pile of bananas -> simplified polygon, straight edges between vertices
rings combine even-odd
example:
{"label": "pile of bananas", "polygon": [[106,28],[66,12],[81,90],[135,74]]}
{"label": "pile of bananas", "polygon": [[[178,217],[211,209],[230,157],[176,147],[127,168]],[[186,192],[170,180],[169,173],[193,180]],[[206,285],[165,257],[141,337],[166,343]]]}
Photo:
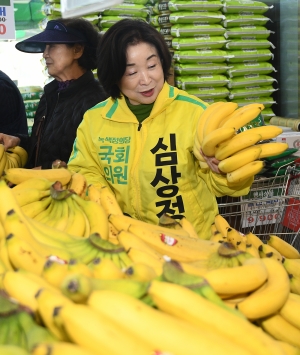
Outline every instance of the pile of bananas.
{"label": "pile of bananas", "polygon": [[[270,235],[265,243],[252,233],[244,235],[230,226],[224,217],[217,215],[208,240],[199,239],[192,224],[185,218],[178,221],[167,215],[162,215],[157,226],[123,215],[114,195],[105,187],[97,189],[92,185],[87,186],[85,178],[66,169],[30,170],[13,168],[6,171],[5,179],[0,182],[0,355],[61,355],[115,355],[148,354],[199,355],[199,353],[217,355],[287,355],[300,353],[300,271],[300,254],[296,249],[275,235]],[[16,186],[9,188],[7,181]]]}
{"label": "pile of bananas", "polygon": [[27,161],[28,157],[27,153],[24,149],[19,146],[16,146],[5,151],[4,146],[3,144],[0,144],[0,176],[3,176],[2,175],[6,169],[13,168],[23,168],[25,165]]}
{"label": "pile of bananas", "polygon": [[208,157],[212,156],[219,160],[219,169],[226,174],[229,183],[239,183],[259,173],[264,167],[264,158],[280,154],[288,148],[288,144],[279,142],[263,142],[274,138],[282,133],[282,129],[276,126],[271,125],[256,127],[237,133],[243,127],[256,118],[265,107],[261,104],[254,103],[238,108],[236,103],[230,102],[216,102],[208,107],[200,117],[198,123],[194,143],[193,151],[195,156],[199,161],[202,168],[207,168],[207,166],[201,152]]}

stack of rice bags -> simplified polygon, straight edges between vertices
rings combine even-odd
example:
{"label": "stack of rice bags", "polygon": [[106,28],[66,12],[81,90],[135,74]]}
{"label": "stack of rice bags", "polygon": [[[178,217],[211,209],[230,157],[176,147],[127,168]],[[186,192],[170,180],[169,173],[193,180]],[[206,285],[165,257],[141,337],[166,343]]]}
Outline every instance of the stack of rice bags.
{"label": "stack of rice bags", "polygon": [[[160,32],[167,28],[169,29],[169,33],[172,37],[172,46],[174,63],[175,79],[175,85],[194,95],[199,97],[209,103],[217,101],[225,101],[230,92],[227,87],[228,79],[225,75],[228,68],[226,64],[227,54],[223,48],[227,42],[224,36],[225,28],[220,24],[225,18],[221,11],[223,5],[221,1],[194,1],[172,0],[164,3],[164,13],[151,17],[151,23],[156,26],[160,26]],[[162,3],[154,6],[154,11],[162,8]],[[162,24],[162,18],[165,20]]]}
{"label": "stack of rice bags", "polygon": [[99,22],[99,26],[101,30],[101,33],[103,33],[115,23],[120,20],[124,18],[139,18],[143,19],[147,22],[149,22],[151,11],[151,6],[148,6],[149,0],[125,0],[124,2],[118,5],[113,6],[105,10],[101,13],[101,17]]}
{"label": "stack of rice bags", "polygon": [[228,87],[230,91],[229,100],[236,102],[241,106],[254,102],[260,102],[264,104],[265,108],[262,113],[264,119],[268,119],[274,115],[271,106],[276,103],[272,98],[272,94],[277,90],[274,86],[277,80],[269,74],[276,71],[271,62],[273,58],[272,50],[275,46],[267,39],[273,31],[267,30],[267,24],[270,19],[264,15],[267,11],[273,7],[259,1],[227,0],[223,0],[223,7],[222,11],[226,18],[221,22],[226,29],[225,37],[228,41],[226,48],[229,57],[227,61],[230,68],[227,72],[229,79]]}
{"label": "stack of rice bags", "polygon": [[43,93],[43,88],[39,86],[28,86],[24,87],[18,87],[24,102],[27,120],[28,128],[28,134],[31,135],[32,128],[35,114],[37,108],[41,97]]}

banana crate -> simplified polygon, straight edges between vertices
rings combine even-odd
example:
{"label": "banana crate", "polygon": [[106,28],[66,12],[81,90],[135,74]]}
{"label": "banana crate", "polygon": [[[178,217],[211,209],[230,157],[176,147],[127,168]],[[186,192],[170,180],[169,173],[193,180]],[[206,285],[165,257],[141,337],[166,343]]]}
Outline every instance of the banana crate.
{"label": "banana crate", "polygon": [[298,166],[289,166],[284,175],[276,176],[269,178],[255,178],[248,195],[236,198],[227,196],[217,199],[219,208],[219,212],[228,222],[233,227],[245,234],[251,232],[257,235],[261,240],[266,241],[266,237],[271,234],[275,234],[292,245],[300,251],[300,172]]}

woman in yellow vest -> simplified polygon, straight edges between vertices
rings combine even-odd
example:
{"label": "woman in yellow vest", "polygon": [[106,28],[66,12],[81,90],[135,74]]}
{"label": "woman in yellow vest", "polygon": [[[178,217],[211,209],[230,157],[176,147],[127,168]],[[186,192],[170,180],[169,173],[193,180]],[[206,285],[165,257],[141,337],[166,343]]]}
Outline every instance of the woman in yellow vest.
{"label": "woman in yellow vest", "polygon": [[210,237],[210,228],[218,211],[216,196],[238,196],[247,194],[254,178],[250,178],[233,188],[229,187],[225,175],[220,174],[216,158],[206,158],[209,169],[201,169],[193,153],[194,140],[198,119],[208,105],[198,98],[168,84],[167,80],[171,64],[171,56],[163,37],[153,27],[142,20],[124,19],[113,25],[104,35],[99,46],[97,71],[99,80],[110,97],[87,111],[77,131],[77,135],[68,164],[70,169],[84,174],[89,184],[93,184],[98,187],[106,185],[113,191],[123,212],[134,218],[157,224],[160,216],[165,212],[177,218],[184,216],[193,224],[201,238],[206,239]]}

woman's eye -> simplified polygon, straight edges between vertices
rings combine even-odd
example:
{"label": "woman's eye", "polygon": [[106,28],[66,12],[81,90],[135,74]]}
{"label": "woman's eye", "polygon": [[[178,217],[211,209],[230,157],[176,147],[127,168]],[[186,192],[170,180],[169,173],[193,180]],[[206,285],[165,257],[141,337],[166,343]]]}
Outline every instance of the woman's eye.
{"label": "woman's eye", "polygon": [[137,72],[132,72],[134,73],[128,73],[129,76],[131,76],[135,74]]}
{"label": "woman's eye", "polygon": [[148,67],[151,69],[156,67],[156,64],[155,64],[151,66]]}

